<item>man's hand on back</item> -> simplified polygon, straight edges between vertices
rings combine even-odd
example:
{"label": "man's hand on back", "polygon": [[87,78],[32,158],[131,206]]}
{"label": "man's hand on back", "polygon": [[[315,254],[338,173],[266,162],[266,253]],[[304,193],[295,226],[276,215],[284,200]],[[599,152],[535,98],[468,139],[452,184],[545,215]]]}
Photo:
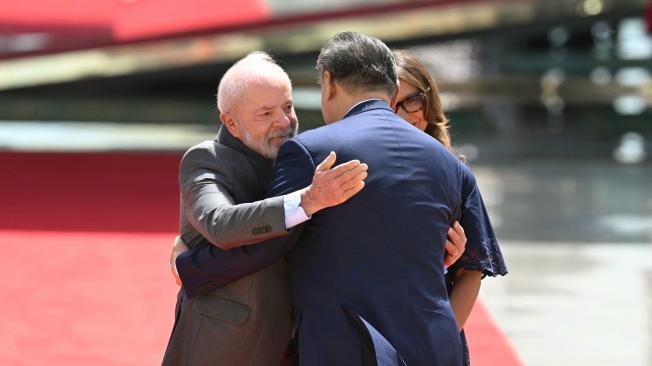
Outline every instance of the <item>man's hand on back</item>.
{"label": "man's hand on back", "polygon": [[467,241],[463,228],[456,220],[451,227],[448,232],[448,236],[445,247],[446,251],[444,263],[445,267],[447,268],[457,261],[461,257],[465,250],[465,246]]}
{"label": "man's hand on back", "polygon": [[171,251],[170,262],[171,271],[177,285],[182,286],[182,283],[177,270],[175,262],[176,258],[182,253],[189,250],[189,248],[178,235],[175,239],[172,252]]}
{"label": "man's hand on back", "polygon": [[329,207],[335,206],[345,202],[364,188],[364,180],[367,176],[367,165],[355,159],[332,168],[336,160],[336,156],[335,152],[331,152],[327,158],[317,166],[311,185],[303,190],[301,194],[301,206],[307,215],[310,216],[320,210]]}

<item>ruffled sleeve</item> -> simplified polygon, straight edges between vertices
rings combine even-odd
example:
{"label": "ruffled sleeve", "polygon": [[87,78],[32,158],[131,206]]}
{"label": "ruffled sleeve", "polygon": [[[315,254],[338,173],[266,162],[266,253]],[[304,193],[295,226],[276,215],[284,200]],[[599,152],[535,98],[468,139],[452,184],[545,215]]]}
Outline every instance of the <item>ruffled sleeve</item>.
{"label": "ruffled sleeve", "polygon": [[464,229],[467,240],[465,251],[461,258],[455,263],[454,267],[460,267],[470,270],[479,271],[483,272],[483,276],[494,276],[507,274],[507,269],[499,245],[497,241],[475,178],[471,171],[466,166],[462,164],[462,189],[461,216],[460,223]]}

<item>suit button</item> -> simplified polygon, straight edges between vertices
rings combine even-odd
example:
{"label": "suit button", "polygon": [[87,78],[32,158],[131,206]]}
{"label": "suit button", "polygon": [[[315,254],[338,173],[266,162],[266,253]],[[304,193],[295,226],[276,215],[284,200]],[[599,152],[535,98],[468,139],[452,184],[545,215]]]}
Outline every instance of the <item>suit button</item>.
{"label": "suit button", "polygon": [[266,226],[258,227],[253,229],[252,232],[253,235],[259,235],[267,233],[271,231],[272,230],[271,226],[267,225]]}
{"label": "suit button", "polygon": [[208,282],[210,283],[207,283],[198,288],[198,291],[203,294],[205,294],[215,289],[215,286],[213,282]]}

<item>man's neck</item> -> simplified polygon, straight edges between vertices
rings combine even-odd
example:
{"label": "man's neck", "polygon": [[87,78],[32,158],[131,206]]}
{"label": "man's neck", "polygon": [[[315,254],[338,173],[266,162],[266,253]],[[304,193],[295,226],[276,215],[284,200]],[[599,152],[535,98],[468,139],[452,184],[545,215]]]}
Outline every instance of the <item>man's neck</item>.
{"label": "man's neck", "polygon": [[340,119],[344,118],[349,111],[358,104],[364,101],[375,99],[384,101],[389,103],[389,98],[385,93],[374,91],[369,92],[359,93],[346,95],[341,104],[338,110],[340,116],[339,120]]}
{"label": "man's neck", "polygon": [[344,118],[351,109],[365,100],[376,99],[382,100],[389,103],[389,99],[385,93],[377,91],[370,91],[366,92],[351,94],[346,94],[341,96],[342,100],[338,103],[337,112],[338,120]]}

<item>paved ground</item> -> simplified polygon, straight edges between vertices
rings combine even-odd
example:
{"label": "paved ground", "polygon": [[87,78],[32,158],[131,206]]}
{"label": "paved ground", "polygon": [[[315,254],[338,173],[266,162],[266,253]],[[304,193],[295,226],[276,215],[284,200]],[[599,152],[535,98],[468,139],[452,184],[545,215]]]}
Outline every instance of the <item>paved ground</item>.
{"label": "paved ground", "polygon": [[624,166],[602,161],[517,161],[509,165],[480,166],[475,168],[511,272],[505,278],[485,279],[481,293],[484,302],[512,341],[525,363],[533,366],[596,365],[652,365],[652,193],[652,167],[648,165]]}
{"label": "paved ground", "polygon": [[522,242],[506,241],[502,244],[510,269],[510,275],[498,280],[486,279],[480,295],[496,320],[500,324],[527,365],[536,366],[620,365],[643,366],[652,364],[651,353],[650,321],[652,293],[652,249],[650,244],[625,244],[619,243],[603,244]]}

